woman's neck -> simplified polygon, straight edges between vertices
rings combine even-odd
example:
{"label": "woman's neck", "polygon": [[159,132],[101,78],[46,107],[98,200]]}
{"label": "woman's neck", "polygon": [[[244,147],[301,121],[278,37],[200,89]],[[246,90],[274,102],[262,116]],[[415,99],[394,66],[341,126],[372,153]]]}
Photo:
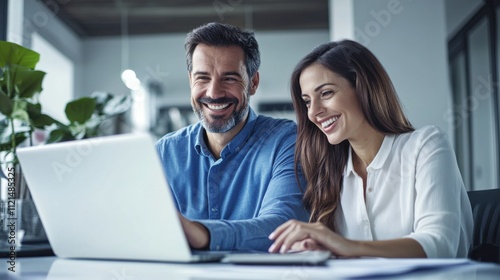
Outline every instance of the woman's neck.
{"label": "woman's neck", "polygon": [[379,132],[374,129],[370,127],[370,128],[364,131],[362,136],[354,140],[349,141],[352,148],[353,155],[353,160],[357,160],[358,162],[357,166],[362,168],[366,171],[366,168],[373,160],[377,154],[381,146],[385,136],[383,133]]}

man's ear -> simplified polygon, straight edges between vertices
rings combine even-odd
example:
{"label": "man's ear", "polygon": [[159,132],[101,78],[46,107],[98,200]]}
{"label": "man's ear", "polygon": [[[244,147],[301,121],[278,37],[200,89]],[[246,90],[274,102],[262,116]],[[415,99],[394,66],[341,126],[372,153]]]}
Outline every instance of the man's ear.
{"label": "man's ear", "polygon": [[191,74],[188,70],[188,76],[190,87],[191,85],[191,81],[192,83],[191,78]]}
{"label": "man's ear", "polygon": [[254,95],[255,94],[259,84],[260,80],[259,72],[256,72],[251,79],[250,84],[250,95]]}

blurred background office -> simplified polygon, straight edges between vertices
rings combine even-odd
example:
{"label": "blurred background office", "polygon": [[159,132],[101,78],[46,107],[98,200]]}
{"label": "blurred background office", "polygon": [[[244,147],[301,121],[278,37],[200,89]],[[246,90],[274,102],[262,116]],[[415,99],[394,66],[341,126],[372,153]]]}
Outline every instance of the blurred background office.
{"label": "blurred background office", "polygon": [[185,61],[184,40],[187,32],[202,24],[213,21],[229,23],[254,31],[261,48],[262,64],[260,71],[261,81],[257,94],[251,99],[251,106],[261,114],[294,119],[289,92],[289,77],[296,63],[315,46],[330,40],[354,39],[368,47],[382,62],[391,77],[409,118],[416,127],[433,124],[447,132],[454,146],[467,189],[472,190],[496,188],[500,185],[499,143],[500,131],[498,87],[500,0],[205,0],[176,1],[172,0],[0,0],[0,39],[14,42],[39,52],[42,56],[37,68],[46,72],[41,99],[45,112],[64,121],[64,105],[70,100],[99,90],[119,95],[132,95],[134,101],[130,111],[114,119],[103,133],[111,134],[145,130],[158,137],[197,120],[190,107],[190,92]]}

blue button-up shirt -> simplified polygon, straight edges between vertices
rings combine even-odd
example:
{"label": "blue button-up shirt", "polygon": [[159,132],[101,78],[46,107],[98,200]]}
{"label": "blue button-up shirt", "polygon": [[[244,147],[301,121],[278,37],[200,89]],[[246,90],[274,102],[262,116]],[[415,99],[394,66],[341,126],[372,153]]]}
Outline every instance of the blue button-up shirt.
{"label": "blue button-up shirt", "polygon": [[[200,122],[166,135],[157,142],[157,148],[178,210],[187,218],[202,223],[210,232],[210,250],[255,250],[266,251],[271,244],[268,235],[278,226],[290,219],[307,221],[309,216],[301,202],[303,195],[297,183],[294,171],[294,148],[296,137],[296,124],[292,121],[256,115],[251,109],[247,122],[243,128],[221,152],[219,159],[214,158],[207,146],[204,135],[205,131]],[[303,177],[299,176],[302,181],[301,186],[305,186]]]}

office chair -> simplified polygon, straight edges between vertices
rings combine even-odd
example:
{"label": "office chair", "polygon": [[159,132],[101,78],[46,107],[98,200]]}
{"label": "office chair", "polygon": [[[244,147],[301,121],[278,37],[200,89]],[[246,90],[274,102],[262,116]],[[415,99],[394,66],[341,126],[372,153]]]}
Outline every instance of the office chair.
{"label": "office chair", "polygon": [[472,208],[474,221],[473,242],[469,254],[469,258],[475,260],[483,262],[491,262],[500,263],[500,189],[492,189],[488,190],[467,191]]}

